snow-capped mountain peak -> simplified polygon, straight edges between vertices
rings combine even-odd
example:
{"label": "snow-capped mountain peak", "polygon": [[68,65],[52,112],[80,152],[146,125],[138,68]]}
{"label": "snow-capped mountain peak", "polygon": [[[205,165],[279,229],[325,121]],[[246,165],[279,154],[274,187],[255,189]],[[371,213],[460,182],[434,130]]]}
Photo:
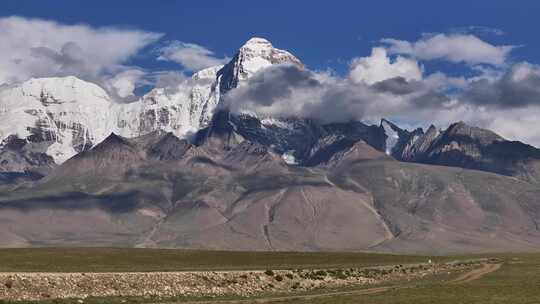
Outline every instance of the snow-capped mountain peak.
{"label": "snow-capped mountain peak", "polygon": [[255,37],[248,40],[240,49],[236,58],[236,62],[238,66],[238,74],[239,80],[243,80],[247,79],[255,73],[266,67],[276,64],[282,64],[287,63],[296,65],[299,67],[303,68],[303,65],[299,59],[287,51],[275,48],[268,40]]}
{"label": "snow-capped mountain peak", "polygon": [[238,51],[232,60],[224,66],[216,66],[207,68],[193,74],[191,82],[182,83],[172,92],[162,89],[154,89],[135,103],[121,106],[119,110],[118,131],[121,136],[128,137],[138,136],[159,129],[171,132],[180,137],[184,136],[207,126],[223,95],[243,82],[247,80],[257,72],[274,64],[288,63],[303,67],[302,63],[293,55],[286,51],[274,48],[268,40],[261,38],[251,38]]}
{"label": "snow-capped mountain peak", "polygon": [[135,137],[159,130],[170,132],[179,137],[184,137],[208,125],[223,95],[251,77],[260,70],[275,64],[293,64],[303,69],[302,62],[290,53],[276,48],[267,40],[262,38],[251,38],[243,45],[229,63],[224,66],[214,66],[194,73],[191,80],[182,82],[171,88],[156,88],[136,101],[128,104],[118,103],[112,100],[104,89],[95,84],[71,76],[61,77],[38,78],[0,89],[0,147],[3,140],[12,135],[30,142],[37,152],[52,156],[56,163],[61,163],[79,152],[90,148],[104,139],[112,132],[124,137]]}
{"label": "snow-capped mountain peak", "polygon": [[72,102],[76,100],[85,103],[92,103],[97,100],[101,101],[110,102],[110,98],[104,89],[93,83],[84,81],[74,76],[67,76],[64,77],[33,78],[23,83],[20,87],[23,94],[35,97],[39,97],[43,103],[59,103]]}
{"label": "snow-capped mountain peak", "polygon": [[259,71],[276,64],[292,64],[302,68],[304,67],[301,61],[289,52],[287,51],[275,48],[268,40],[261,38],[251,38],[242,46],[232,60],[221,69],[218,73],[221,93],[225,93],[234,88],[251,77]]}

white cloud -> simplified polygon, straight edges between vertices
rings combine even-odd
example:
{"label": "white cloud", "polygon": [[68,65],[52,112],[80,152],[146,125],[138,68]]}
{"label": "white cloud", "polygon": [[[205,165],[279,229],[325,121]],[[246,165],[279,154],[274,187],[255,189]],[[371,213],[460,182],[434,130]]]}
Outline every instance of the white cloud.
{"label": "white cloud", "polygon": [[198,71],[209,67],[223,64],[230,60],[229,58],[219,58],[215,57],[213,52],[206,48],[196,44],[190,43],[186,43],[179,41],[174,41],[159,50],[160,54],[157,60],[172,61],[181,64],[186,70],[193,71]]}
{"label": "white cloud", "polygon": [[[357,120],[376,125],[382,117],[394,120],[407,127],[426,127],[433,123],[440,129],[459,121],[464,121],[472,125],[490,129],[510,140],[520,140],[540,147],[540,136],[538,130],[538,118],[540,114],[540,98],[537,103],[530,102],[512,103],[508,106],[501,106],[499,102],[484,102],[480,99],[469,100],[472,96],[466,93],[470,91],[473,84],[486,86],[486,90],[498,92],[501,86],[515,95],[504,93],[512,100],[531,100],[536,93],[533,89],[537,87],[536,68],[530,65],[519,64],[486,83],[478,83],[478,76],[472,81],[463,77],[450,77],[440,72],[428,75],[421,79],[406,80],[403,76],[390,78],[369,84],[333,75],[316,73],[291,66],[275,66],[258,72],[244,85],[238,87],[227,94],[225,105],[233,112],[240,113],[244,112],[255,113],[260,116],[285,117],[293,116],[316,119],[324,123]],[[510,86],[508,79],[521,81],[521,87]],[[496,77],[489,73],[487,77]]]}
{"label": "white cloud", "polygon": [[0,36],[2,41],[0,45],[0,83],[10,83],[22,81],[32,77],[59,76],[71,75],[92,80],[98,79],[102,74],[111,72],[122,68],[122,64],[141,49],[160,38],[161,34],[135,30],[128,30],[109,27],[103,28],[95,28],[85,25],[66,25],[51,21],[18,17],[0,18]]}
{"label": "white cloud", "polygon": [[538,131],[538,118],[540,115],[540,106],[529,106],[524,108],[510,109],[501,109],[481,107],[472,105],[458,104],[456,106],[445,108],[437,108],[410,113],[401,113],[399,117],[412,126],[426,126],[431,123],[435,124],[439,128],[445,128],[451,124],[459,121],[463,121],[471,125],[491,130],[509,140],[518,140],[535,146],[540,148],[540,134]]}
{"label": "white cloud", "polygon": [[[327,123],[332,122],[342,122],[352,120],[360,120],[377,123],[381,117],[415,113],[420,108],[430,109],[434,107],[445,107],[444,103],[449,101],[446,97],[438,95],[435,91],[445,80],[441,77],[429,77],[429,82],[415,79],[408,81],[401,74],[388,76],[389,78],[375,82],[371,85],[363,81],[358,82],[348,78],[315,73],[307,70],[301,70],[294,66],[284,65],[278,65],[270,67],[255,74],[246,84],[234,89],[227,94],[224,104],[234,113],[248,112],[263,116],[273,116],[282,117],[293,116],[311,118]],[[421,75],[416,73],[417,79]]]}
{"label": "white cloud", "polygon": [[119,73],[115,75],[106,81],[105,84],[110,86],[108,91],[114,91],[119,97],[124,99],[128,97],[134,96],[134,91],[138,85],[146,83],[144,77],[146,76],[146,72],[138,69],[130,69]]}
{"label": "white cloud", "polygon": [[177,71],[165,71],[161,72],[157,72],[152,75],[153,81],[155,83],[155,87],[160,88],[173,88],[191,78],[187,77],[184,73]]}
{"label": "white cloud", "polygon": [[416,42],[412,42],[387,38],[380,41],[387,46],[388,51],[392,54],[405,54],[421,60],[425,60],[442,59],[457,63],[461,62],[473,65],[478,64],[502,65],[509,54],[515,46],[504,45],[502,46],[496,46],[484,41],[473,35],[457,34],[435,34],[437,35],[426,36]]}
{"label": "white cloud", "polygon": [[452,34],[453,33],[465,35],[466,34],[475,34],[481,36],[485,36],[489,35],[494,36],[502,36],[506,34],[502,29],[484,26],[478,25],[472,25],[474,26],[459,27],[451,29]]}
{"label": "white cloud", "polygon": [[[312,72],[289,66],[275,66],[254,76],[247,86],[242,86],[230,92],[228,99],[237,111],[248,110],[263,114],[281,116],[294,115],[319,119],[326,122],[344,121],[356,119],[375,124],[383,117],[395,119],[408,126],[423,126],[433,123],[442,128],[459,120],[490,129],[509,139],[519,140],[539,146],[538,118],[540,114],[540,67],[532,64],[522,63],[510,66],[504,64],[513,46],[495,46],[468,34],[436,34],[413,42],[391,39],[383,39],[386,48],[373,48],[371,56],[353,59],[347,77]],[[137,85],[152,83],[171,90],[178,90],[189,86],[189,79],[180,71],[151,72],[135,67],[127,66],[126,62],[142,49],[160,38],[161,34],[142,31],[113,28],[95,28],[85,25],[63,25],[55,22],[17,17],[0,18],[0,86],[26,80],[31,77],[40,77],[72,75],[98,83],[119,98],[131,98]],[[159,59],[177,62],[187,70],[193,71],[225,63],[229,58],[217,58],[212,51],[199,45],[175,41],[161,49]],[[463,77],[452,78],[441,72],[425,75],[417,60],[428,60],[439,59],[470,64],[481,74],[467,79]],[[456,89],[451,96],[448,89]]]}
{"label": "white cloud", "polygon": [[402,77],[408,80],[420,80],[422,77],[422,70],[416,61],[399,56],[393,61],[389,58],[385,48],[373,48],[372,51],[371,56],[358,58],[354,59],[351,64],[350,77],[354,82],[363,82],[367,84],[371,84],[388,79],[398,77]]}
{"label": "white cloud", "polygon": [[[495,110],[488,110],[481,111],[479,117],[475,117],[473,121],[477,121],[479,125],[494,131],[506,138],[512,140],[518,140],[540,147],[540,133],[538,127],[538,118],[540,115],[540,106],[529,106],[529,107],[518,109],[505,110],[501,109]],[[478,120],[478,118],[483,118],[482,120]]]}

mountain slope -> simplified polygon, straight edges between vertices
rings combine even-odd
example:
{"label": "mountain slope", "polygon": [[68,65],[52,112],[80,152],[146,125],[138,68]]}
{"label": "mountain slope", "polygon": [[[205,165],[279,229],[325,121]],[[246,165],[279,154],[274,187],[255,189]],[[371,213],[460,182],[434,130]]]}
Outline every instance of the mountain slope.
{"label": "mountain slope", "polygon": [[254,114],[233,114],[219,106],[223,96],[265,68],[276,64],[287,63],[303,68],[302,63],[290,53],[273,47],[266,39],[252,38],[245,44],[227,65],[204,69],[176,87],[154,89],[139,100],[128,104],[114,103],[99,86],[72,77],[36,79],[0,90],[0,246],[112,246],[169,247],[244,250],[365,250],[431,254],[494,251],[527,251],[540,249],[540,189],[540,150],[522,143],[508,141],[491,131],[456,123],[443,132],[432,126],[424,132],[421,128],[410,132],[383,118],[379,126],[370,126],[358,121],[324,124],[311,119],[259,117]]}
{"label": "mountain slope", "polygon": [[506,140],[493,132],[488,130],[470,126],[462,122],[458,122],[449,126],[446,130],[441,132],[432,125],[425,133],[416,131],[413,136],[407,134],[401,137],[404,144],[395,146],[392,155],[398,160],[473,169],[491,172],[520,178],[535,183],[540,182],[540,149],[531,146],[520,142]]}
{"label": "mountain slope", "polygon": [[361,141],[337,154],[324,166],[312,167],[290,166],[268,148],[245,139],[226,146],[220,139],[235,133],[233,128],[228,132],[211,133],[196,147],[168,133],[157,133],[132,139],[112,135],[95,147],[64,163],[52,174],[35,184],[22,186],[4,194],[0,200],[0,246],[69,245],[99,246],[108,245],[247,250],[366,250],[415,253],[453,253],[508,250],[525,251],[540,249],[540,207],[539,190],[532,184],[495,174],[444,167],[398,162]]}
{"label": "mountain slope", "polygon": [[[11,192],[0,200],[0,219],[12,218],[23,225],[11,226],[9,221],[0,221],[0,226],[10,233],[10,237],[0,238],[3,246],[13,245],[14,238],[26,245],[121,244],[135,246],[166,246],[195,248],[204,247],[259,250],[265,249],[314,250],[341,248],[350,250],[371,245],[385,238],[387,231],[384,224],[369,206],[369,198],[364,194],[349,193],[333,187],[322,172],[287,166],[279,157],[260,145],[244,141],[229,149],[223,149],[219,155],[199,153],[187,154],[180,160],[165,161],[149,155],[147,151],[160,150],[167,135],[154,136],[151,142],[142,137],[131,141],[111,134],[104,142],[61,165],[57,171],[36,185]],[[83,213],[87,214],[86,223],[94,220],[101,225],[92,229],[88,226],[78,228],[65,222],[78,221]],[[51,223],[37,230],[34,224],[50,220],[57,216],[62,216],[62,221]],[[355,223],[352,228],[370,227],[365,233],[359,234],[346,223]],[[203,143],[197,150],[208,149]]]}
{"label": "mountain slope", "polygon": [[380,244],[371,249],[394,252],[423,253],[495,252],[502,251],[535,251],[539,249],[540,233],[538,222],[540,215],[540,203],[538,187],[526,182],[490,173],[455,168],[387,161],[349,162],[332,170],[330,177],[337,186],[357,191],[367,191],[373,195],[373,204],[390,228],[394,237],[391,241]]}
{"label": "mountain slope", "polygon": [[5,139],[0,145],[3,149],[0,149],[0,172],[6,173],[37,174],[35,175],[46,176],[56,165],[51,157],[43,152],[36,152],[32,143],[12,135]]}
{"label": "mountain slope", "polygon": [[[196,133],[195,142],[200,144],[209,133],[221,132],[228,135],[227,142],[232,140],[237,142],[247,140],[270,148],[290,164],[294,164],[306,166],[315,166],[323,164],[332,158],[335,153],[342,152],[352,147],[355,143],[364,142],[370,145],[376,150],[383,151],[385,142],[383,129],[376,126],[369,126],[357,121],[342,123],[321,124],[313,120],[292,117],[284,119],[274,119],[266,118],[262,120],[255,116],[245,114],[235,115],[221,109],[214,116],[213,123]],[[230,142],[227,146],[234,145]]]}

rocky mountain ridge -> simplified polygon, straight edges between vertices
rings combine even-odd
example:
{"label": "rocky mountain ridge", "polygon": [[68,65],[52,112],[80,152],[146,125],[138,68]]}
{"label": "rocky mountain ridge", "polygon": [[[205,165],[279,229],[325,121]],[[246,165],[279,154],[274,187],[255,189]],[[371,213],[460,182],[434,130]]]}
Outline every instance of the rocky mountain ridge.
{"label": "rocky mountain ridge", "polygon": [[[269,41],[261,38],[252,38],[246,42],[228,64],[205,69],[194,74],[189,81],[172,88],[155,88],[135,102],[124,104],[114,102],[106,92],[98,86],[73,77],[32,79],[20,85],[11,86],[0,91],[0,162],[0,172],[20,173],[41,171],[42,163],[50,157],[55,163],[46,165],[52,167],[62,163],[71,157],[96,145],[112,133],[128,138],[136,137],[160,130],[171,133],[180,138],[190,137],[209,127],[215,111],[227,111],[218,107],[222,96],[235,87],[244,83],[257,72],[276,64],[291,64],[303,69],[301,61],[289,52],[275,48]],[[235,128],[235,133],[247,140],[269,147],[291,164],[314,166],[327,162],[333,155],[362,141],[400,161],[415,162],[476,169],[514,176],[533,181],[537,181],[536,162],[540,154],[536,148],[515,142],[508,142],[492,132],[460,123],[456,123],[443,132],[432,126],[425,132],[420,128],[409,132],[384,118],[379,126],[369,126],[357,121],[345,123],[321,124],[311,119],[258,117],[250,114],[226,114],[227,118]],[[10,150],[8,141],[19,139],[25,141],[24,151]]]}
{"label": "rocky mountain ridge", "polygon": [[38,79],[0,90],[0,247],[44,246],[120,246],[255,250],[307,250],[378,251],[433,254],[496,251],[528,251],[540,249],[540,150],[520,142],[508,141],[493,132],[458,122],[441,131],[433,125],[427,129],[405,130],[386,118],[378,125],[368,125],[358,121],[323,124],[313,119],[260,117],[248,113],[234,114],[219,106],[223,96],[264,68],[283,63],[304,67],[291,53],[276,49],[267,40],[255,38],[248,41],[228,64],[199,71],[184,85],[174,88],[157,88],[131,104],[115,104],[102,88],[73,77]]}
{"label": "rocky mountain ridge", "polygon": [[540,235],[537,224],[540,220],[540,202],[536,185],[505,176],[469,170],[399,162],[361,140],[332,154],[328,160],[316,166],[291,166],[266,146],[251,141],[236,133],[235,127],[225,119],[212,121],[210,127],[201,132],[199,142],[195,145],[170,133],[156,131],[138,138],[125,138],[112,134],[101,143],[68,160],[43,179],[12,188],[0,187],[0,246],[124,246],[192,248],[242,250],[304,250],[382,251],[406,253],[453,253],[509,250],[524,251],[540,249]]}
{"label": "rocky mountain ridge", "polygon": [[394,125],[399,135],[398,144],[393,147],[391,154],[396,160],[480,170],[516,177],[527,181],[536,183],[540,181],[540,171],[538,171],[540,159],[540,150],[532,146],[516,141],[509,141],[489,130],[467,125],[463,122],[458,122],[451,125],[445,130],[442,131],[431,125],[426,132],[420,129],[411,132],[400,129]]}

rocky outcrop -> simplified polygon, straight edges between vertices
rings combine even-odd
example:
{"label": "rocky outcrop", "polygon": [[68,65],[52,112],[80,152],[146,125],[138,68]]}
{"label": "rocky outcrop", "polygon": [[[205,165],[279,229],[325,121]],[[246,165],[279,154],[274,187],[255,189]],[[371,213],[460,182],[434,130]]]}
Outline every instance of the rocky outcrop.
{"label": "rocky outcrop", "polygon": [[440,131],[432,125],[425,133],[416,131],[414,135],[403,138],[410,138],[398,149],[394,149],[392,154],[396,159],[409,162],[415,162],[480,170],[518,177],[528,181],[535,182],[540,181],[538,173],[538,163],[540,159],[540,150],[520,142],[506,140],[492,131],[471,126],[461,122],[450,125],[445,131]]}
{"label": "rocky outcrop", "polygon": [[39,144],[30,142],[26,139],[21,139],[14,135],[11,135],[0,144],[0,173],[3,173],[6,178],[9,175],[14,176],[12,177],[26,175],[35,177],[44,176],[53,170],[56,166],[53,158],[46,154],[45,151],[39,152]]}

